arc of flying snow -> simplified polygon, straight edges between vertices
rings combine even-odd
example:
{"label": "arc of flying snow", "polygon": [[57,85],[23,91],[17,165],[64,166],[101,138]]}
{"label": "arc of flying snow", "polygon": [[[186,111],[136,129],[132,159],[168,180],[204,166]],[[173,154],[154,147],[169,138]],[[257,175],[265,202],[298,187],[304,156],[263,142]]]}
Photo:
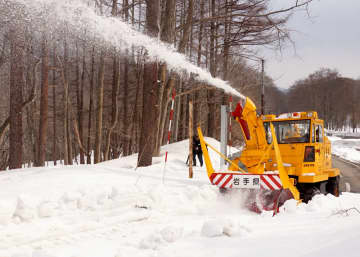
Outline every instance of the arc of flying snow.
{"label": "arc of flying snow", "polygon": [[45,23],[49,22],[48,18],[54,19],[54,25],[51,29],[56,32],[60,21],[75,32],[80,32],[85,30],[91,33],[102,42],[109,44],[121,50],[128,49],[132,47],[142,47],[147,50],[147,57],[151,60],[158,60],[167,63],[169,68],[177,72],[185,71],[189,74],[194,74],[198,75],[195,79],[206,83],[217,88],[224,90],[225,92],[244,99],[245,97],[227,82],[217,77],[213,77],[210,72],[197,66],[188,60],[186,56],[176,51],[176,49],[168,44],[166,44],[158,39],[152,38],[136,30],[130,25],[116,17],[99,16],[94,9],[81,0],[66,0],[62,1],[54,0],[11,0],[14,2],[20,3],[27,7],[30,13],[36,10],[37,16],[42,10],[46,10],[47,14],[44,18]]}

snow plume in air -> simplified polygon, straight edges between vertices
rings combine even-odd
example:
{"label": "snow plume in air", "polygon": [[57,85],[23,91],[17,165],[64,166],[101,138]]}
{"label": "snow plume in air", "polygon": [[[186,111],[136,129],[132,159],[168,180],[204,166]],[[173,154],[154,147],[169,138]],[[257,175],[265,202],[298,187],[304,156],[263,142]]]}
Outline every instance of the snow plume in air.
{"label": "snow plume in air", "polygon": [[137,31],[127,24],[118,18],[99,16],[94,9],[81,0],[11,0],[12,3],[25,6],[29,22],[34,22],[31,20],[40,20],[40,24],[45,24],[53,33],[66,27],[73,33],[84,34],[85,30],[88,37],[95,38],[102,43],[116,48],[122,50],[132,47],[142,47],[147,49],[148,59],[166,62],[169,68],[178,72],[186,71],[189,74],[197,74],[196,79],[223,90],[227,93],[243,98],[245,97],[227,83],[229,82],[214,77],[207,71],[193,64],[183,55],[179,53],[171,46]]}

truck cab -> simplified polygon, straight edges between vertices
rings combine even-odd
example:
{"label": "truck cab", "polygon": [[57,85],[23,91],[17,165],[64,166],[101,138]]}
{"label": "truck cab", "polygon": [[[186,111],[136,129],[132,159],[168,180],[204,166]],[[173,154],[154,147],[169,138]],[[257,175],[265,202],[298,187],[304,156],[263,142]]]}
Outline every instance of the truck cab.
{"label": "truck cab", "polygon": [[[324,121],[318,118],[317,112],[312,111],[308,112],[298,112],[282,114],[278,116],[272,115],[266,115],[262,118],[268,144],[271,144],[272,136],[269,127],[270,121],[273,125],[276,133],[276,136],[284,164],[289,176],[295,178],[298,183],[317,183],[323,181],[327,181],[329,177],[334,177],[339,175],[339,171],[332,168],[331,159],[331,145],[324,133]],[[272,171],[277,169],[274,161],[275,156],[273,151],[271,151],[268,159],[265,164],[265,171]]]}

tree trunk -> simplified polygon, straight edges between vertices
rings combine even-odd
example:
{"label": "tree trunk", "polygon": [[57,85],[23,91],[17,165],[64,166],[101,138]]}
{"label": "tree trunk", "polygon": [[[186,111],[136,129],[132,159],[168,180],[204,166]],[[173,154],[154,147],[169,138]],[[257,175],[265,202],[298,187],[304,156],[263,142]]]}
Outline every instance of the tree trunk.
{"label": "tree trunk", "polygon": [[[174,84],[174,75],[175,74],[171,73],[168,81],[166,84],[166,79],[167,67],[166,63],[162,63],[160,70],[161,86],[159,89],[159,103],[158,101],[159,108],[159,115],[160,119],[158,120],[157,129],[157,134],[156,147],[154,153],[155,157],[160,155],[160,148],[162,144],[163,140],[164,127],[167,115],[168,106],[170,93],[172,92]],[[176,15],[175,17],[176,9],[176,0],[167,0],[165,4],[165,9],[162,20],[162,25],[161,40],[171,45],[174,41],[175,35]]]}
{"label": "tree trunk", "polygon": [[130,136],[131,132],[130,129],[130,125],[128,121],[129,111],[129,107],[128,109],[129,104],[128,100],[129,90],[129,63],[128,52],[126,49],[126,55],[124,59],[124,76],[123,74],[124,82],[124,90],[123,88],[124,96],[123,104],[124,106],[123,118],[124,130],[125,134],[123,137],[123,147],[122,151],[125,156],[127,156],[129,152],[130,144]]}
{"label": "tree trunk", "polygon": [[139,144],[138,136],[138,132],[140,112],[140,104],[139,104],[141,97],[142,89],[141,76],[142,78],[143,66],[140,64],[138,64],[137,80],[136,95],[134,105],[134,111],[132,115],[130,128],[131,134],[129,147],[124,149],[124,153],[123,151],[124,156],[127,156],[131,154],[133,150],[130,146],[135,146],[135,152]]}
{"label": "tree trunk", "polygon": [[9,168],[11,169],[22,168],[23,144],[23,138],[22,115],[22,97],[23,99],[22,91],[24,87],[25,83],[24,78],[24,62],[25,32],[23,28],[19,25],[11,28],[9,35],[11,47],[10,58],[10,127],[9,150]]}
{"label": "tree trunk", "polygon": [[162,141],[162,137],[159,133],[161,129],[160,130],[162,112],[164,112],[163,99],[163,95],[165,90],[166,80],[166,75],[167,65],[163,62],[160,66],[160,73],[159,71],[160,79],[160,86],[159,86],[157,91],[158,99],[157,105],[158,113],[156,114],[158,117],[155,129],[154,146],[154,151],[153,156],[157,156],[156,157],[160,156],[160,150]]}
{"label": "tree trunk", "polygon": [[105,66],[104,59],[104,52],[102,51],[100,55],[100,65],[98,77],[98,90],[97,95],[98,93],[97,110],[96,129],[95,146],[95,150],[94,163],[98,163],[101,162],[101,156],[102,136],[102,132],[103,114],[103,110],[104,88],[104,70]]}
{"label": "tree trunk", "polygon": [[[67,82],[66,71],[64,70],[64,83],[63,81],[64,89],[64,97],[63,95],[64,111],[63,129],[64,137],[63,143],[64,153],[64,165],[69,165],[69,148],[68,141],[69,143],[68,136],[69,138],[68,131],[68,86]],[[67,65],[66,60],[67,62],[67,44],[65,40],[64,45],[64,60],[63,69],[65,69],[66,65]]]}
{"label": "tree trunk", "polygon": [[36,166],[45,166],[46,150],[47,133],[48,123],[48,85],[49,87],[48,78],[49,68],[48,61],[48,57],[49,53],[47,40],[44,35],[42,42],[42,61],[41,86],[40,109],[39,135],[39,139],[38,156]]}
{"label": "tree trunk", "polygon": [[[202,48],[203,31],[203,27],[204,27],[202,22],[201,22],[199,27],[198,44],[198,51],[197,60],[197,64],[200,68],[201,64]],[[200,0],[200,20],[202,20],[204,16],[204,1],[206,0]]]}
{"label": "tree trunk", "polygon": [[188,5],[186,22],[185,22],[183,31],[183,35],[181,39],[179,44],[178,51],[181,53],[185,53],[185,49],[188,43],[190,35],[192,24],[192,20],[194,3],[193,0],[188,0]]}
{"label": "tree trunk", "polygon": [[[138,166],[148,166],[152,164],[152,156],[154,148],[153,144],[155,136],[155,126],[159,117],[157,116],[158,110],[156,105],[158,101],[157,89],[158,85],[158,64],[155,62],[145,63],[144,70],[143,104],[143,115],[142,120],[142,124],[138,162]],[[148,35],[157,38],[159,34],[160,2],[159,0],[146,0],[147,5],[146,14],[146,28]]]}
{"label": "tree trunk", "polygon": [[183,127],[183,140],[187,138],[188,138],[188,128],[189,122],[188,124],[189,116],[189,96],[187,93],[183,98],[183,117],[182,121]]}
{"label": "tree trunk", "polygon": [[[1,146],[3,142],[5,137],[5,133],[9,127],[10,123],[10,117],[7,117],[4,122],[0,125],[0,144]],[[35,97],[34,92],[32,92],[28,99],[22,104],[22,109],[27,107],[28,104],[33,102]]]}
{"label": "tree trunk", "polygon": [[[182,110],[181,105],[182,97],[185,97],[183,96],[177,96],[175,100],[175,113],[174,128],[173,141],[176,142],[181,138],[181,136],[179,132],[180,130],[180,126],[181,108]],[[178,94],[182,93],[183,89],[182,87],[183,83],[182,84],[182,80],[180,77],[179,83],[179,87]]]}
{"label": "tree trunk", "polygon": [[[188,134],[186,129],[187,125],[187,118],[186,120],[187,112],[187,95],[179,97],[179,98],[177,102],[177,111],[181,111],[181,113],[177,113],[176,118],[176,128],[175,132],[177,137],[178,137],[176,141],[179,139],[181,140],[187,138],[187,134]],[[178,47],[178,51],[181,53],[185,53],[185,50],[188,43],[191,31],[192,23],[193,10],[194,6],[194,1],[192,0],[188,0],[187,16],[184,25],[183,34]],[[182,83],[184,82],[180,81],[180,88],[179,92],[180,94],[183,87]],[[185,3],[184,1],[184,5],[185,7]],[[180,130],[180,134],[179,136],[179,132]]]}
{"label": "tree trunk", "polygon": [[[125,50],[124,63],[124,69],[123,78],[124,86],[123,90],[124,94],[123,101],[123,111],[122,115],[123,125],[123,130],[124,134],[121,136],[122,146],[122,154],[126,156],[128,155],[130,146],[130,138],[131,130],[130,132],[131,122],[128,122],[129,112],[129,77],[129,53],[128,49]],[[127,0],[123,0],[123,2],[124,18],[126,22],[129,22],[129,1]],[[132,18],[132,23],[134,23],[134,15]],[[116,153],[116,157],[117,156],[121,153]],[[132,52],[134,52],[134,48],[132,48]],[[119,78],[119,84],[120,82],[120,76]],[[134,10],[134,7],[131,9]]]}
{"label": "tree trunk", "polygon": [[[117,97],[120,81],[120,62],[115,53],[114,58],[113,76],[112,95],[112,118],[110,127],[109,127],[106,139],[105,156],[104,154],[105,160],[105,161],[109,160],[110,156],[110,149],[111,137],[112,133],[116,126],[118,121],[118,110]],[[125,119],[125,123],[127,123]]]}
{"label": "tree trunk", "polygon": [[91,164],[92,163],[91,158],[91,154],[93,149],[91,146],[91,134],[92,122],[93,102],[94,93],[93,92],[94,86],[95,66],[95,49],[93,46],[92,51],[91,71],[90,86],[90,93],[89,106],[88,125],[88,129],[87,148],[87,164]]}
{"label": "tree trunk", "polygon": [[189,102],[189,118],[188,122],[189,122],[188,126],[189,144],[189,178],[193,178],[193,153],[194,155],[193,150],[193,103],[191,99]]}
{"label": "tree trunk", "polygon": [[[38,128],[35,124],[36,104],[33,100],[26,109],[27,128],[26,131],[28,135],[32,157],[33,158],[28,161],[30,168],[32,164],[33,166],[34,161],[36,161],[38,153]],[[29,63],[26,73],[26,88],[30,88],[30,91],[35,93],[35,85],[37,85],[37,75],[36,77],[38,64],[40,64],[40,60],[35,63]],[[26,55],[28,55],[31,49],[27,49]]]}
{"label": "tree trunk", "polygon": [[66,120],[66,131],[67,149],[67,153],[68,165],[72,165],[73,163],[73,148],[71,135],[70,112],[70,108],[69,106],[71,101],[68,99],[70,99],[69,92],[69,82],[70,80],[68,74],[69,54],[69,47],[67,41],[65,41],[64,52],[64,64],[63,68],[64,74],[64,84],[66,87],[66,96],[65,100],[66,110],[65,114]]}
{"label": "tree trunk", "polygon": [[[215,121],[216,113],[215,92],[213,89],[209,89],[211,90],[208,90],[208,103],[209,107],[208,120],[208,136],[213,137],[217,136],[216,135],[216,119]],[[216,76],[215,50],[215,31],[216,33],[215,23],[213,19],[212,19],[210,27],[210,72],[212,76]],[[211,17],[215,17],[215,0],[210,0],[211,4]]]}
{"label": "tree trunk", "polygon": [[[78,127],[79,139],[82,143],[84,141],[83,138],[83,95],[84,83],[84,79],[85,71],[84,73],[85,61],[85,49],[83,49],[83,57],[82,64],[83,68],[80,77],[80,61],[78,45],[76,43],[76,85],[77,107],[77,115]],[[80,164],[85,164],[85,161],[84,152],[82,148],[80,148]]]}
{"label": "tree trunk", "polygon": [[159,137],[160,143],[161,144],[163,143],[164,133],[166,122],[167,115],[168,109],[169,104],[171,100],[171,98],[170,98],[173,91],[175,82],[171,75],[170,74],[170,78],[167,83],[166,89],[164,92],[164,96],[162,97],[163,101],[162,106],[163,106],[163,110],[162,114],[161,119],[160,129],[158,137]]}
{"label": "tree trunk", "polygon": [[[52,74],[53,80],[52,78],[53,86],[53,94],[52,98],[53,102],[53,148],[52,157],[54,165],[55,167],[57,164],[57,154],[56,148],[57,150],[56,138],[57,134],[56,133],[56,119],[57,115],[56,114],[57,110],[56,105],[56,85],[55,87],[56,79],[56,71],[54,68]],[[56,49],[54,46],[53,55],[53,65],[55,68],[56,64]]]}
{"label": "tree trunk", "polygon": [[144,68],[144,73],[143,106],[143,112],[141,133],[140,140],[140,144],[138,162],[138,166],[148,166],[152,164],[152,157],[154,148],[153,144],[155,140],[155,124],[156,119],[155,115],[156,113],[155,106],[157,102],[157,76],[158,64],[155,62],[151,62],[149,63],[145,63]]}

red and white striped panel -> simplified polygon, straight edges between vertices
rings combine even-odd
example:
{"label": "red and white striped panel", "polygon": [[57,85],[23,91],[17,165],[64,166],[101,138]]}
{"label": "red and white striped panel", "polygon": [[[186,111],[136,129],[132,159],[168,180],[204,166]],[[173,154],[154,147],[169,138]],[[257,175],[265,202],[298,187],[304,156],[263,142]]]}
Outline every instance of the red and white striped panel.
{"label": "red and white striped panel", "polygon": [[225,188],[231,188],[232,186],[233,174],[229,173],[213,173],[211,176],[211,183],[218,186],[218,187]]}
{"label": "red and white striped panel", "polygon": [[[213,184],[221,188],[233,188],[234,179],[233,175],[235,175],[235,177],[239,176],[243,176],[249,178],[251,178],[247,181],[251,181],[252,176],[253,177],[260,177],[260,188],[264,190],[278,190],[282,188],[282,184],[280,178],[278,174],[265,174],[261,175],[249,174],[243,173],[245,174],[231,173],[213,173],[210,178],[212,184]],[[240,184],[236,185],[234,188],[252,188],[248,186],[243,186]]]}
{"label": "red and white striped panel", "polygon": [[280,178],[278,174],[267,174],[265,175],[261,175],[260,178],[260,185],[262,189],[269,190],[278,190],[282,188],[282,184]]}

